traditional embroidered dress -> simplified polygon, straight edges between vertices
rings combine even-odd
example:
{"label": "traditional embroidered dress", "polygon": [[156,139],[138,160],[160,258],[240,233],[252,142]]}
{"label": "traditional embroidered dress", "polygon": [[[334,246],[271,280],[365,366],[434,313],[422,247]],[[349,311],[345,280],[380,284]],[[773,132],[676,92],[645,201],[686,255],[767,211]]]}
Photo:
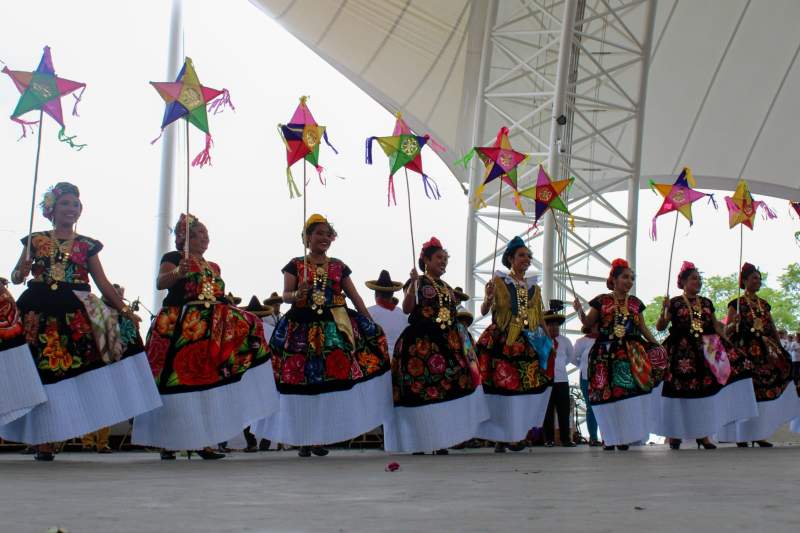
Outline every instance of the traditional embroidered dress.
{"label": "traditional embroidered dress", "polygon": [[417,285],[417,303],[409,318],[409,325],[402,333],[395,347],[392,363],[392,379],[395,410],[393,418],[384,425],[385,450],[407,452],[430,451],[449,447],[475,437],[480,423],[489,417],[475,354],[465,327],[456,320],[456,306],[452,289],[443,281],[421,275]]}
{"label": "traditional embroidered dress", "polygon": [[386,338],[380,326],[359,313],[347,308],[342,282],[351,275],[351,270],[342,261],[332,258],[319,265],[310,264],[305,268],[303,256],[291,260],[282,270],[306,281],[311,288],[307,297],[294,303],[291,308],[279,321],[270,342],[274,355],[274,371],[280,398],[279,412],[254,425],[253,431],[258,437],[293,445],[321,445],[349,440],[377,427],[391,414],[390,369]]}
{"label": "traditional embroidered dress", "polygon": [[668,309],[671,319],[669,335],[663,344],[668,354],[669,363],[664,375],[664,381],[654,433],[668,437],[684,439],[695,439],[713,435],[728,423],[757,416],[757,410],[750,370],[752,365],[746,357],[715,332],[714,305],[708,298],[698,296],[691,299],[682,295],[670,300]]}
{"label": "traditional embroidered dress", "polygon": [[639,329],[639,316],[646,307],[636,296],[629,296],[618,303],[613,294],[603,294],[590,301],[590,306],[599,312],[599,335],[589,354],[588,378],[589,382],[589,400],[594,412],[605,445],[623,445],[647,439],[653,428],[653,422],[661,392],[660,375],[652,368],[646,349],[646,342]]}
{"label": "traditional embroidered dress", "polygon": [[28,413],[31,409],[47,400],[36,366],[27,343],[19,313],[13,298],[4,286],[0,283],[0,425],[8,423]]}
{"label": "traditional embroidered dress", "polygon": [[[39,373],[48,401],[39,405],[24,416],[0,428],[0,436],[8,440],[36,444],[67,440],[128,419],[159,407],[161,403],[151,378],[141,340],[134,323],[106,306],[100,299],[90,293],[88,261],[103,248],[100,242],[81,235],[66,240],[55,238],[51,232],[32,234],[33,278],[17,302],[25,330],[25,335]],[[26,246],[27,237],[21,241]]]}
{"label": "traditional embroidered dress", "polygon": [[[161,309],[151,325],[147,341],[147,353],[152,372],[163,402],[163,407],[134,419],[133,443],[172,449],[198,449],[227,440],[238,434],[252,422],[269,415],[278,408],[278,398],[273,379],[269,348],[265,339],[261,319],[224,301],[225,287],[218,265],[190,256],[189,271],[185,277],[170,288]],[[181,252],[173,251],[164,255],[161,263],[180,264]]]}
{"label": "traditional embroidered dress", "polygon": [[[740,320],[738,328],[731,337],[734,346],[746,356],[752,364],[752,378],[758,410],[756,417],[726,425],[718,434],[719,440],[731,442],[744,442],[768,439],[781,425],[800,415],[800,401],[796,387],[792,386],[791,365],[791,357],[776,339],[776,330],[771,314],[771,308],[768,302],[755,295],[752,300],[745,295],[739,298],[738,306]],[[728,304],[730,308],[737,309],[737,299]]]}
{"label": "traditional embroidered dress", "polygon": [[543,311],[540,288],[530,280],[519,282],[506,273],[494,277],[495,293],[492,314],[492,324],[486,328],[478,339],[476,348],[484,391],[491,418],[481,424],[476,436],[500,442],[514,442],[524,439],[531,427],[542,427],[551,392],[552,376],[548,377],[545,367],[553,344],[540,327]]}

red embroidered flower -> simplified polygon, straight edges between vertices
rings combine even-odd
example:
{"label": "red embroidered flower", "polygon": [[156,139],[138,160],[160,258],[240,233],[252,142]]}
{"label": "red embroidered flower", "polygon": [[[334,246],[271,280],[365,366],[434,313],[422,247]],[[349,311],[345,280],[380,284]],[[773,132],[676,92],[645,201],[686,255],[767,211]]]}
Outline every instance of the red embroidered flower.
{"label": "red embroidered flower", "polygon": [[0,340],[7,340],[22,334],[24,330],[20,322],[16,306],[14,301],[10,294],[0,284],[0,314]]}
{"label": "red embroidered flower", "polygon": [[419,339],[416,343],[416,350],[418,355],[423,358],[427,358],[427,357],[430,352],[431,345],[429,341],[423,339]]}
{"label": "red embroidered flower", "polygon": [[608,382],[608,369],[604,363],[599,363],[595,365],[594,371],[594,375],[592,377],[592,387],[597,390],[602,389],[606,387]]}
{"label": "red embroidered flower", "polygon": [[494,382],[498,387],[510,390],[517,390],[520,385],[520,378],[519,373],[513,365],[506,361],[501,360],[496,365],[494,371]]}
{"label": "red embroidered flower", "polygon": [[428,386],[425,391],[427,396],[431,399],[437,399],[439,396],[439,392],[437,388],[433,386]]}
{"label": "red embroidered flower", "polygon": [[411,376],[418,377],[424,373],[424,364],[422,360],[416,357],[413,357],[408,360],[407,367],[408,372]]}
{"label": "red embroidered flower", "polygon": [[169,347],[169,339],[156,334],[152,334],[149,340],[146,350],[148,359],[154,378],[158,378],[163,370],[165,360]]}
{"label": "red embroidered flower", "polygon": [[423,387],[423,383],[419,381],[414,381],[411,385],[411,390],[414,394],[418,394],[422,391]]}
{"label": "red embroidered flower", "polygon": [[305,358],[302,355],[296,354],[285,359],[281,371],[281,382],[292,385],[301,383],[304,379]]}
{"label": "red embroidered flower", "polygon": [[76,240],[73,245],[71,254],[70,259],[73,263],[80,265],[85,265],[87,261],[88,257],[89,243],[85,241],[80,240]]}
{"label": "red embroidered flower", "polygon": [[683,358],[678,360],[678,367],[679,371],[685,374],[690,373],[694,371],[694,365],[691,359],[687,358]]}
{"label": "red embroidered flower", "polygon": [[216,383],[219,379],[219,370],[216,362],[209,351],[207,339],[183,347],[177,352],[174,362],[174,369],[178,377],[179,383],[183,385],[206,385]]}
{"label": "red embroidered flower", "polygon": [[622,388],[618,387],[614,387],[612,391],[614,397],[617,398],[623,396],[624,392],[624,390]]}
{"label": "red embroidered flower", "polygon": [[435,354],[428,359],[428,367],[433,374],[441,374],[445,372],[446,366],[446,362],[444,357],[440,354]]}
{"label": "red embroidered flower", "polygon": [[350,361],[341,349],[333,350],[326,358],[325,363],[325,369],[326,375],[334,379],[344,380],[350,377]]}
{"label": "red embroidered flower", "polygon": [[482,353],[479,357],[478,361],[479,367],[480,375],[483,381],[488,381],[490,377],[490,370],[491,356],[487,353]]}
{"label": "red embroidered flower", "polygon": [[82,312],[76,312],[71,316],[69,321],[70,335],[73,341],[77,341],[82,337],[92,333],[91,326]]}
{"label": "red embroidered flower", "polygon": [[179,307],[164,307],[156,318],[155,329],[158,334],[164,336],[172,336],[179,312]]}

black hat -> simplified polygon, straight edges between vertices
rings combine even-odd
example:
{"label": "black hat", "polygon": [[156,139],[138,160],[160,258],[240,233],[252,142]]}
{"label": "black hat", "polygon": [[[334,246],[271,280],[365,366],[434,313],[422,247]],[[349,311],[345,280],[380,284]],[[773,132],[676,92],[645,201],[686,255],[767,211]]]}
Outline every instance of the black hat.
{"label": "black hat", "polygon": [[554,299],[549,300],[549,308],[544,314],[543,318],[545,322],[550,322],[554,321],[560,324],[564,323],[566,319],[565,315],[562,312],[564,308],[564,302],[560,300]]}
{"label": "black hat", "polygon": [[474,317],[472,313],[463,307],[459,307],[456,314],[456,320],[463,320],[467,322],[466,325],[468,327],[473,323]]}
{"label": "black hat", "polygon": [[273,309],[269,306],[263,306],[255,295],[253,295],[250,300],[245,310],[252,313],[257,316],[262,318],[269,316],[273,314]]}
{"label": "black hat", "polygon": [[388,271],[382,270],[377,280],[366,281],[365,285],[370,289],[380,293],[389,293],[387,296],[396,291],[402,290],[403,286],[402,283],[393,281]]}
{"label": "black hat", "polygon": [[273,291],[271,295],[267,299],[263,300],[263,304],[269,306],[273,306],[277,304],[281,304],[284,303],[282,298],[277,292]]}
{"label": "black hat", "polygon": [[227,300],[232,304],[238,307],[242,300],[240,297],[234,296],[232,292],[229,292],[226,297]]}
{"label": "black hat", "polygon": [[452,290],[454,291],[453,292],[455,297],[458,302],[464,302],[469,300],[470,296],[464,292],[464,291],[461,287],[457,287]]}

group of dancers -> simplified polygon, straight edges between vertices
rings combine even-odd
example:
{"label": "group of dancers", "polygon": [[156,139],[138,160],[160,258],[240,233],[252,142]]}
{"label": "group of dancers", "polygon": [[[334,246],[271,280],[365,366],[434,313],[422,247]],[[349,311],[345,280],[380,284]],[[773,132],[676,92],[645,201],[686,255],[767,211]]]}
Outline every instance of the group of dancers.
{"label": "group of dancers", "polygon": [[[519,236],[509,242],[501,258],[507,272],[497,272],[486,286],[480,313],[492,315],[491,323],[475,341],[458,306],[468,297],[443,281],[450,256],[436,237],[424,244],[406,283],[394,282],[386,271],[366,286],[376,292],[376,306],[367,308],[352,280],[349,266],[328,254],[337,234],[331,222],[319,215],[309,217],[301,231],[307,254],[291,259],[283,269],[284,291],[272,300],[292,305],[289,311],[271,323],[227,297],[219,265],[204,258],[209,242],[208,228],[195,216],[182,214],[175,227],[175,250],[163,255],[156,286],[168,292],[143,342],[138,331],[139,319],[105,276],[99,257],[101,242],[74,232],[83,208],[78,187],[64,181],[49,189],[41,205],[52,230],[32,233],[11,275],[11,282],[28,286],[16,302],[4,286],[0,291],[0,438],[36,446],[36,460],[52,461],[54,444],[133,418],[132,443],[161,449],[161,459],[171,461],[179,450],[197,451],[204,459],[221,458],[208,447],[230,439],[249,427],[255,437],[299,447],[299,456],[327,455],[325,445],[345,441],[382,426],[386,451],[445,454],[450,447],[476,437],[497,442],[495,451],[520,450],[527,433],[558,411],[562,445],[571,446],[563,403],[569,404],[566,362],[578,364],[589,411],[587,420],[594,445],[598,426],[605,450],[624,449],[654,433],[668,437],[672,449],[688,438],[709,449],[713,440],[770,446],[766,440],[781,424],[794,420],[793,429],[800,432],[800,401],[789,354],[782,348],[767,302],[758,296],[762,276],[756,267],[745,263],[739,279],[744,294],[729,304],[726,326],[717,321],[711,301],[699,295],[703,279],[694,264],[684,262],[677,280],[682,295],[665,300],[655,328],[670,331],[662,345],[656,341],[643,317],[644,304],[630,293],[635,275],[625,260],[614,260],[607,282],[609,292],[591,299],[587,313],[577,298],[573,304],[587,335],[574,346],[558,331],[566,318],[557,306],[545,307],[539,288],[528,271],[533,255]],[[102,300],[90,292],[90,277],[101,293]],[[551,421],[547,442],[553,441]]]}

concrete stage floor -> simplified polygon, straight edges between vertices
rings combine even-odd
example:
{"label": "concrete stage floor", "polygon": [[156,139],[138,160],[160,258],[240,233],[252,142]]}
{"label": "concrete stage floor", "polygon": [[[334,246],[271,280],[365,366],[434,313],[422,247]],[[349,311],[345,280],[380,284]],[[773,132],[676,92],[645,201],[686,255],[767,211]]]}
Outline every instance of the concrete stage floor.
{"label": "concrete stage floor", "polygon": [[[131,452],[102,456],[84,453],[61,453],[54,463],[36,463],[30,456],[0,453],[0,533],[42,533],[57,525],[74,532],[129,532],[404,531],[442,532],[447,531],[552,531],[563,532],[748,531],[800,531],[800,445],[784,444],[772,449],[737,449],[726,444],[716,451],[686,449],[676,452],[662,445],[633,448],[627,452],[607,452],[597,448],[536,448],[519,453],[493,454],[491,449],[452,451],[450,456],[394,456],[375,451],[333,451],[329,457],[301,459],[293,452],[235,453],[220,462],[184,459],[162,464],[155,453]],[[402,469],[393,473],[383,471],[389,461],[398,461]]]}

